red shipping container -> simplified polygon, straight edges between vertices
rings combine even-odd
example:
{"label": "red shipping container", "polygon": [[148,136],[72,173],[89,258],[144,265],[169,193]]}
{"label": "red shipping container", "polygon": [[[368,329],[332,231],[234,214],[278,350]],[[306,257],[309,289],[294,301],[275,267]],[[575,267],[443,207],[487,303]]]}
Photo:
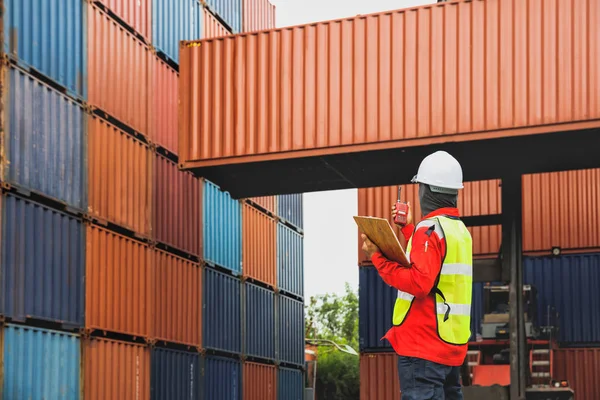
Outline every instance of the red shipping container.
{"label": "red shipping container", "polygon": [[265,196],[261,197],[254,197],[249,199],[251,202],[257,205],[267,211],[275,215],[277,214],[277,197],[275,196]]}
{"label": "red shipping container", "polygon": [[273,218],[251,206],[247,204],[243,204],[242,213],[242,223],[243,227],[242,240],[242,249],[243,277],[250,278],[265,283],[275,287],[277,279],[277,221]]}
{"label": "red shipping container", "polygon": [[277,371],[275,365],[269,365],[246,362],[243,365],[243,394],[242,398],[245,400],[277,400]]}
{"label": "red shipping container", "polygon": [[400,391],[397,364],[397,355],[394,353],[376,353],[372,354],[361,354],[360,359],[360,400],[398,400],[400,397]]}
{"label": "red shipping container", "polygon": [[213,38],[231,35],[231,32],[222,24],[206,9],[208,8],[203,8],[203,13],[202,38]]}
{"label": "red shipping container", "polygon": [[566,379],[574,390],[576,400],[595,400],[600,399],[600,386],[598,383],[598,371],[600,371],[600,348],[580,348],[578,349],[562,349],[554,351],[554,367],[553,378],[561,380]]}
{"label": "red shipping container", "polygon": [[161,59],[155,55],[151,59],[151,75],[152,89],[150,95],[151,96],[150,131],[149,135],[152,141],[172,153],[177,155],[178,147],[178,134],[177,130],[178,118],[178,82],[179,76],[177,72]]}
{"label": "red shipping container", "polygon": [[124,22],[131,27],[150,43],[151,37],[152,26],[151,23],[152,0],[96,0],[103,4],[113,13]]}
{"label": "red shipping container", "polygon": [[247,32],[272,29],[275,28],[275,6],[268,0],[243,0],[242,4],[243,12],[242,31]]}

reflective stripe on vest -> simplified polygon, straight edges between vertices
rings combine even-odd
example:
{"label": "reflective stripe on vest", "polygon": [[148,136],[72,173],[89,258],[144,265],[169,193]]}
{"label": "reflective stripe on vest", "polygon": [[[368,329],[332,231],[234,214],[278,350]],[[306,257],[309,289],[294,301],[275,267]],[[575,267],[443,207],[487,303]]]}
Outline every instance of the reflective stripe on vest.
{"label": "reflective stripe on vest", "polygon": [[[431,292],[435,294],[438,334],[442,340],[448,343],[460,345],[467,343],[470,336],[470,321],[472,286],[472,237],[461,220],[441,216],[423,221],[416,226],[415,231],[424,227],[433,229],[440,239],[446,237],[446,252],[437,282],[437,287]],[[397,326],[404,322],[410,310],[414,297],[409,293],[398,291],[398,296],[394,307],[393,324]],[[407,254],[410,254],[412,246],[412,237],[407,246]]]}

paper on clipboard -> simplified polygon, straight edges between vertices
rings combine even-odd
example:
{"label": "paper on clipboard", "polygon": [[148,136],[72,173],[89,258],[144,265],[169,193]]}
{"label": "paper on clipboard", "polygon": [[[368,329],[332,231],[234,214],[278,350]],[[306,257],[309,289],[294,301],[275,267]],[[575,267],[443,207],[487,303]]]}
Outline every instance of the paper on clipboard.
{"label": "paper on clipboard", "polygon": [[381,251],[388,259],[395,261],[404,266],[409,267],[410,263],[388,220],[383,218],[355,216],[353,217],[361,232],[365,234]]}

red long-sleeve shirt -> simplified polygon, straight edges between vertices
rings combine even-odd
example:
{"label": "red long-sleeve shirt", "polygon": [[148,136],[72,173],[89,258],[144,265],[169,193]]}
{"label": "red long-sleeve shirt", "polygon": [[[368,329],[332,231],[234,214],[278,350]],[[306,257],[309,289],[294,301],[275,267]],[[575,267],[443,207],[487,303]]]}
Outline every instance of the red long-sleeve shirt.
{"label": "red long-sleeve shirt", "polygon": [[[467,350],[467,345],[453,345],[443,342],[438,335],[437,330],[435,299],[431,292],[441,267],[446,248],[445,239],[440,239],[435,230],[429,237],[426,233],[428,227],[420,228],[414,233],[415,225],[408,225],[401,230],[408,241],[412,235],[412,248],[410,254],[411,268],[406,268],[395,262],[389,260],[379,252],[374,254],[371,259],[383,280],[389,285],[397,289],[411,294],[415,297],[411,308],[402,326],[393,326],[387,333],[385,337],[390,342],[396,353],[403,356],[419,358],[450,366],[461,366],[464,360]],[[443,208],[435,211],[425,217],[426,219],[441,215],[460,216],[457,208]]]}

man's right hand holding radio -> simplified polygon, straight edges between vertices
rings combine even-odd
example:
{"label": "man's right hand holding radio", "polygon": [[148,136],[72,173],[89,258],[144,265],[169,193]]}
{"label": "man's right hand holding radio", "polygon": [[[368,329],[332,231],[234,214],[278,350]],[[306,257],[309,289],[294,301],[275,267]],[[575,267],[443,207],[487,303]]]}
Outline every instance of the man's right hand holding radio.
{"label": "man's right hand holding radio", "polygon": [[406,225],[397,223],[394,221],[396,221],[395,216],[396,218],[396,203],[392,204],[392,221],[398,226],[402,228],[402,227],[410,225],[413,223],[412,208],[410,204],[410,202],[407,202],[408,206],[407,221]]}

